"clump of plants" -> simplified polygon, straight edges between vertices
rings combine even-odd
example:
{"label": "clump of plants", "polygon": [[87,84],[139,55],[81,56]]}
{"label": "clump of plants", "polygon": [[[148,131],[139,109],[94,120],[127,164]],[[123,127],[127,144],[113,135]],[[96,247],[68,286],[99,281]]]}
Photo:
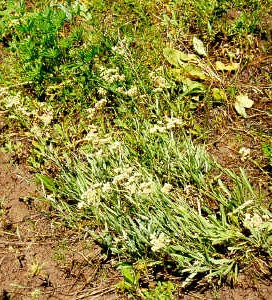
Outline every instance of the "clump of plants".
{"label": "clump of plants", "polygon": [[[243,268],[262,262],[262,272],[268,272],[271,255],[271,211],[263,196],[249,181],[243,168],[236,173],[218,164],[205,149],[206,128],[199,121],[197,113],[216,107],[230,110],[245,122],[254,102],[238,85],[233,87],[243,67],[244,60],[239,49],[234,53],[227,48],[225,57],[213,59],[211,45],[227,39],[243,40],[246,36],[262,34],[262,25],[257,19],[267,1],[251,1],[252,7],[247,3],[224,1],[172,1],[166,8],[162,2],[117,1],[110,7],[103,1],[68,1],[44,3],[39,2],[30,8],[22,2],[1,1],[0,35],[3,49],[9,54],[1,68],[1,108],[5,113],[9,128],[3,140],[5,151],[13,151],[26,160],[44,188],[45,196],[65,224],[93,237],[103,248],[110,258],[114,257],[125,279],[117,287],[146,299],[171,299],[175,286],[166,279],[169,274],[179,275],[183,288],[198,279],[223,281],[227,278],[234,281]],[[155,281],[159,272],[164,274],[153,290],[143,286],[145,281]],[[271,164],[271,146],[265,142],[263,150]],[[240,14],[235,20],[225,19],[231,11]],[[14,130],[21,136],[20,140],[12,139]],[[185,36],[183,45],[176,44],[181,35]],[[253,18],[246,18],[253,6]],[[152,50],[154,35],[157,39]],[[103,17],[105,22],[96,21]]]}

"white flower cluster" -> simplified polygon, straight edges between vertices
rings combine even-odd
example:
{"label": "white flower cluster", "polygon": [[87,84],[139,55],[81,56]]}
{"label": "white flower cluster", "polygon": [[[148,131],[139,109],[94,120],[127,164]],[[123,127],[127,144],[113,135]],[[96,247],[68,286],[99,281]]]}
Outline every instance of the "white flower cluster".
{"label": "white flower cluster", "polygon": [[104,135],[102,138],[97,126],[95,125],[90,125],[89,127],[89,131],[83,140],[90,141],[94,144],[92,145],[101,146],[106,144],[110,144],[112,140],[110,135]]}
{"label": "white flower cluster", "polygon": [[[115,174],[111,180],[101,183],[95,183],[82,193],[80,198],[81,200],[78,204],[78,208],[81,209],[91,205],[92,206],[98,205],[102,199],[108,197],[110,193],[118,191],[120,193],[126,193],[127,195],[141,197],[146,197],[155,193],[156,191],[155,183],[151,180],[147,181],[143,180],[143,175],[133,167],[127,165],[127,166],[115,168],[113,171]],[[170,183],[165,183],[161,190],[162,193],[168,194],[174,188]],[[160,235],[158,240],[162,242],[162,236]],[[159,246],[154,246],[154,249]]]}
{"label": "white flower cluster", "polygon": [[99,111],[103,110],[103,109],[106,105],[107,104],[107,100],[106,98],[102,98],[102,99],[97,102],[96,102],[94,107],[90,108],[87,109],[88,114],[88,118],[92,119]]}
{"label": "white flower cluster", "polygon": [[30,130],[30,131],[34,136],[38,137],[42,137],[43,135],[43,133],[41,129],[37,124],[33,124],[33,125]]}
{"label": "white flower cluster", "polygon": [[101,87],[99,87],[97,91],[97,92],[100,96],[105,97],[107,94],[107,90]]}
{"label": "white flower cluster", "polygon": [[239,154],[241,155],[241,161],[246,161],[250,156],[251,149],[250,151],[250,149],[245,147],[241,147],[239,150]]}
{"label": "white flower cluster", "polygon": [[114,141],[111,134],[104,134],[97,125],[92,124],[88,126],[86,135],[80,140],[82,144],[83,149],[82,150],[86,157],[93,159],[98,159],[99,161],[110,158],[113,156],[121,154],[124,150],[122,146],[122,142],[118,141]]}
{"label": "white flower cluster", "polygon": [[154,183],[151,181],[147,181],[149,182],[144,182],[140,184],[139,189],[139,195],[146,196],[147,196],[153,193],[154,189]]}
{"label": "white flower cluster", "polygon": [[104,98],[95,103],[95,107],[94,107],[96,111],[101,110],[105,107],[107,103],[107,99]]}
{"label": "white flower cluster", "polygon": [[171,184],[167,183],[166,182],[162,188],[161,187],[161,192],[165,194],[169,194],[173,189],[173,186]]}
{"label": "white flower cluster", "polygon": [[100,69],[100,77],[105,81],[110,84],[114,83],[115,82],[122,82],[126,79],[124,74],[119,74],[119,69],[118,67],[114,68],[110,68],[108,69],[103,66],[101,66]]}
{"label": "white flower cluster", "polygon": [[132,194],[136,194],[140,196],[146,196],[154,192],[154,185],[152,181],[144,182],[139,182],[142,180],[140,180],[142,175],[131,167],[127,167],[123,169],[118,168],[114,170],[117,174],[113,179],[112,184],[117,185],[121,187],[127,192],[132,195]]}
{"label": "white flower cluster", "polygon": [[21,103],[21,95],[22,94],[18,93],[15,95],[8,95],[5,99],[5,107],[7,108],[16,107],[20,105]]}
{"label": "white flower cluster", "polygon": [[113,52],[121,56],[124,56],[126,53],[128,45],[128,43],[126,39],[127,38],[123,38],[125,39],[119,40],[117,44],[111,48],[112,52]]}
{"label": "white flower cluster", "polygon": [[161,93],[163,90],[171,87],[171,85],[164,76],[160,75],[161,74],[163,73],[163,69],[159,68],[154,72],[150,72],[149,75],[149,76],[152,81],[153,87],[154,85],[154,90],[152,90],[156,93]]}
{"label": "white flower cluster", "polygon": [[170,117],[166,117],[164,121],[160,121],[151,128],[150,128],[149,132],[152,133],[162,133],[175,128],[180,127],[181,127],[183,123],[182,119],[173,117],[169,118]]}
{"label": "white flower cluster", "polygon": [[122,144],[120,141],[117,141],[113,142],[113,143],[109,145],[109,149],[111,152],[115,152],[117,150],[121,150]]}
{"label": "white flower cluster", "polygon": [[54,117],[54,114],[52,110],[50,110],[47,112],[42,114],[39,118],[44,124],[46,126],[48,126],[50,124]]}
{"label": "white flower cluster", "polygon": [[84,209],[85,207],[92,206],[96,206],[100,204],[102,194],[104,194],[110,192],[111,188],[109,184],[107,183],[101,184],[103,183],[96,183],[91,186],[84,192],[81,195],[81,201],[77,204],[78,209]]}
{"label": "white flower cluster", "polygon": [[137,86],[133,86],[127,90],[126,91],[124,87],[119,87],[115,90],[120,93],[121,93],[121,94],[126,96],[133,97],[137,96],[139,92]]}
{"label": "white flower cluster", "polygon": [[260,229],[264,223],[265,222],[266,222],[268,218],[269,220],[269,216],[265,215],[261,216],[258,214],[254,212],[253,214],[247,213],[245,214],[245,218],[243,223],[244,227],[245,227],[249,229],[253,228]]}
{"label": "white flower cluster", "polygon": [[151,246],[151,250],[154,252],[158,252],[161,249],[165,248],[170,242],[170,240],[166,237],[164,233],[160,233],[158,237],[156,233],[154,233],[150,235],[150,241],[152,248]]}
{"label": "white flower cluster", "polygon": [[[101,185],[102,184],[98,183],[96,184],[95,184],[91,187],[87,189],[83,194],[82,192],[81,198],[85,204],[91,205],[95,205],[100,201],[100,197],[99,192]],[[84,204],[79,204],[82,202],[79,202],[78,206],[82,206]]]}
{"label": "white flower cluster", "polygon": [[120,191],[128,193],[131,195],[146,196],[151,194],[154,190],[154,183],[150,181],[146,182],[141,182],[141,173],[134,171],[134,168],[128,166],[124,168],[117,168],[113,171],[117,174],[113,177],[112,181],[108,181],[103,183],[96,183],[83,192],[81,196],[81,200],[78,204],[78,208],[81,209],[91,205],[92,206],[98,205],[102,197],[107,197],[108,194],[117,189]]}
{"label": "white flower cluster", "polygon": [[31,109],[31,110],[26,107],[22,105],[21,107],[20,105],[16,107],[16,111],[22,115],[26,116],[28,117],[32,115],[33,116],[37,116],[39,115],[39,111],[35,109]]}

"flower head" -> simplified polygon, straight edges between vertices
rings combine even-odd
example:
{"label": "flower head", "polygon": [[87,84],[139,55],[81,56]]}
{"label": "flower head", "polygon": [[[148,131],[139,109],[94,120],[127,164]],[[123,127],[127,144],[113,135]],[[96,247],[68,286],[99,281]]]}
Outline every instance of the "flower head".
{"label": "flower head", "polygon": [[105,107],[107,103],[107,99],[105,98],[104,98],[99,101],[95,103],[95,108],[96,110],[100,110],[104,108]]}
{"label": "flower head", "polygon": [[169,244],[170,240],[166,237],[164,233],[160,233],[158,237],[157,237],[155,233],[154,233],[150,235],[151,241],[150,239],[151,246],[152,244],[151,250],[154,252],[156,252],[165,247]]}
{"label": "flower head", "polygon": [[148,195],[152,193],[153,191],[153,182],[149,181],[150,182],[144,182],[140,184],[139,189],[139,194],[142,195]]}
{"label": "flower head", "polygon": [[250,229],[251,228],[260,228],[263,223],[263,219],[262,218],[259,214],[255,213],[254,212],[253,217],[250,213],[246,213],[245,216],[244,222],[243,223],[245,227]]}
{"label": "flower head", "polygon": [[167,183],[165,183],[161,190],[162,193],[168,194],[173,188],[173,186],[171,184]]}

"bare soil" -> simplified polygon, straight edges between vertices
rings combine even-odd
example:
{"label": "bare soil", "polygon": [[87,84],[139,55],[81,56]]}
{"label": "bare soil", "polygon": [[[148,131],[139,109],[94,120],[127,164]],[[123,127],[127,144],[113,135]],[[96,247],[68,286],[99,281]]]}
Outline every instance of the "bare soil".
{"label": "bare soil", "polygon": [[272,300],[272,288],[271,284],[267,281],[263,281],[251,278],[247,275],[241,275],[238,280],[234,287],[227,286],[227,285],[218,289],[214,288],[203,292],[193,293],[189,293],[185,295],[179,297],[180,300],[193,300],[197,299],[206,300],[262,300]]}

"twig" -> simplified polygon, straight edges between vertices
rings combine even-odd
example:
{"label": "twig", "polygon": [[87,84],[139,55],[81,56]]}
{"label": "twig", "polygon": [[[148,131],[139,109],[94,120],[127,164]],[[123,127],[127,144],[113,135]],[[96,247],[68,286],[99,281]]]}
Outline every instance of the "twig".
{"label": "twig", "polygon": [[115,288],[113,287],[109,287],[111,288],[106,288],[99,290],[94,291],[88,294],[81,295],[75,298],[76,300],[83,299],[87,299],[87,297],[91,296],[95,296],[91,298],[93,299],[98,298],[102,299],[100,297],[111,292],[114,292],[115,290]]}
{"label": "twig", "polygon": [[18,224],[17,223],[16,229],[16,233],[18,237],[18,238],[20,241],[21,243],[22,241],[21,234],[20,233]]}
{"label": "twig", "polygon": [[0,234],[4,234],[14,236],[16,236],[16,234],[4,231],[0,231]]}

